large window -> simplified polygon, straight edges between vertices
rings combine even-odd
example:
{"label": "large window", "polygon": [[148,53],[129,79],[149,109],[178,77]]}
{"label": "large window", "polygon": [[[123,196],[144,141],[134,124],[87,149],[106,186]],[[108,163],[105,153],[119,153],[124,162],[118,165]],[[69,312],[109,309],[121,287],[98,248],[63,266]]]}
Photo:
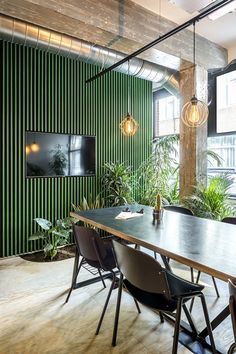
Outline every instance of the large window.
{"label": "large window", "polygon": [[230,177],[232,181],[232,184],[229,190],[230,195],[234,197],[236,196],[236,135],[228,135],[226,136],[222,136],[212,137],[208,138],[208,149],[216,153],[220,156],[221,160],[221,164],[222,165],[218,166],[216,160],[212,159],[209,159],[208,168],[208,177],[223,173],[227,173]]}
{"label": "large window", "polygon": [[217,91],[216,98],[216,103],[217,133],[233,132],[236,131],[236,70],[224,74],[216,77],[216,87]]}
{"label": "large window", "polygon": [[227,67],[215,70],[210,70],[208,76],[208,84],[209,108],[208,131],[208,136],[215,136],[236,134],[236,60],[233,60]]}
{"label": "large window", "polygon": [[168,135],[179,134],[179,127],[180,107],[180,103],[179,99],[172,95],[168,93],[161,90],[154,93],[154,101],[153,99],[154,107],[154,138]]}

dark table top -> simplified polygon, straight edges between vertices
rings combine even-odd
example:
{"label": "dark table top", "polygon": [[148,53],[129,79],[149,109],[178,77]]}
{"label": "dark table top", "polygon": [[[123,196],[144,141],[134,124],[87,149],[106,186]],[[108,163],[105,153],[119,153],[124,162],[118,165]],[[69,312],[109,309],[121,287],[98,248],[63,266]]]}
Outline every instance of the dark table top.
{"label": "dark table top", "polygon": [[123,207],[116,207],[76,212],[72,212],[71,215],[83,221],[89,222],[90,224],[122,238],[135,243],[185,264],[214,276],[225,281],[229,278],[236,277],[236,225],[233,225],[211,220],[196,217],[165,210],[163,214],[162,222],[153,224],[152,208],[145,206],[135,205],[130,207],[131,210],[136,211],[143,207],[145,215],[126,220],[118,220],[114,218],[125,208]]}

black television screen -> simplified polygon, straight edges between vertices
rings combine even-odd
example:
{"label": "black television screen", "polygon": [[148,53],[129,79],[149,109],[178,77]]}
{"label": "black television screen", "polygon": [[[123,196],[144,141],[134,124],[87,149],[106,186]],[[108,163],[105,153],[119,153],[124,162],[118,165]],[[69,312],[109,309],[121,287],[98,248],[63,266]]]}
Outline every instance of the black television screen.
{"label": "black television screen", "polygon": [[26,132],[26,143],[25,147],[26,157],[26,177],[44,177],[67,176],[91,176],[95,175],[96,164],[95,161],[95,137],[92,136],[61,134],[32,132]]}

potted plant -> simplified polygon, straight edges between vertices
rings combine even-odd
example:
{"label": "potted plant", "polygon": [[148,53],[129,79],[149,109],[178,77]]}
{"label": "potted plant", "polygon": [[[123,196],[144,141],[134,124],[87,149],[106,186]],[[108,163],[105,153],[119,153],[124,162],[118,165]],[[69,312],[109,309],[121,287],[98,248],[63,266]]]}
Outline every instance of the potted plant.
{"label": "potted plant", "polygon": [[133,202],[132,193],[131,170],[130,166],[126,167],[124,163],[112,163],[114,162],[108,163],[108,162],[104,164],[105,172],[102,178],[102,187],[104,194],[107,194],[107,198],[112,206],[117,206]]}
{"label": "potted plant", "polygon": [[225,175],[217,176],[210,178],[207,186],[201,183],[198,183],[192,195],[183,199],[183,204],[193,212],[195,216],[211,219],[217,220],[221,220],[228,216],[235,216],[236,212],[230,203],[229,198],[229,189],[232,183],[232,181],[229,176]]}
{"label": "potted plant", "polygon": [[72,230],[72,224],[75,220],[72,218],[66,218],[55,221],[55,227],[49,220],[41,218],[37,218],[33,220],[39,225],[41,229],[29,237],[29,240],[32,241],[36,240],[43,239],[44,243],[44,247],[43,249],[45,257],[53,260],[56,256],[58,252],[58,247],[68,244],[69,237]]}

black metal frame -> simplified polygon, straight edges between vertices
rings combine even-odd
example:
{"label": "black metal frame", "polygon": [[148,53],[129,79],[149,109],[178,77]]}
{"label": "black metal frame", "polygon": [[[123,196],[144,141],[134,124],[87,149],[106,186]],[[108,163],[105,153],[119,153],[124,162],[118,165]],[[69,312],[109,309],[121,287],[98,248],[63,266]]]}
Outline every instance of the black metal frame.
{"label": "black metal frame", "polygon": [[[212,331],[211,324],[208,313],[205,298],[203,293],[199,292],[199,294],[195,294],[191,295],[181,296],[178,298],[176,314],[174,316],[172,313],[162,312],[160,314],[161,318],[161,322],[163,322],[163,317],[169,319],[173,322],[175,322],[174,337],[173,342],[172,353],[177,354],[178,341],[188,347],[184,341],[181,337],[180,328],[186,330],[187,328],[186,324],[181,320],[181,313],[183,308],[189,324],[188,329],[188,333],[191,334],[191,338],[200,341],[201,338],[197,330],[193,319],[187,307],[183,301],[188,299],[189,300],[196,296],[200,298],[202,303],[202,307],[206,323],[206,329],[209,336],[211,342],[211,346],[202,339],[201,342],[206,345],[209,349],[213,350],[213,353],[221,353],[216,350],[213,336]],[[116,346],[117,335],[119,318],[122,293],[123,285],[123,273],[120,274],[119,288],[118,292],[116,309],[114,326],[112,340],[112,346]]]}
{"label": "black metal frame", "polygon": [[223,0],[219,2],[203,11],[198,15],[171,30],[170,31],[154,40],[143,47],[130,54],[121,60],[107,68],[98,73],[92,77],[86,80],[86,84],[87,83],[91,82],[109,72],[126,62],[142,53],[147,50],[151,48],[155,45],[165,40],[193,24],[206,17],[210,14],[219,9],[227,4],[232,2],[234,0]]}

